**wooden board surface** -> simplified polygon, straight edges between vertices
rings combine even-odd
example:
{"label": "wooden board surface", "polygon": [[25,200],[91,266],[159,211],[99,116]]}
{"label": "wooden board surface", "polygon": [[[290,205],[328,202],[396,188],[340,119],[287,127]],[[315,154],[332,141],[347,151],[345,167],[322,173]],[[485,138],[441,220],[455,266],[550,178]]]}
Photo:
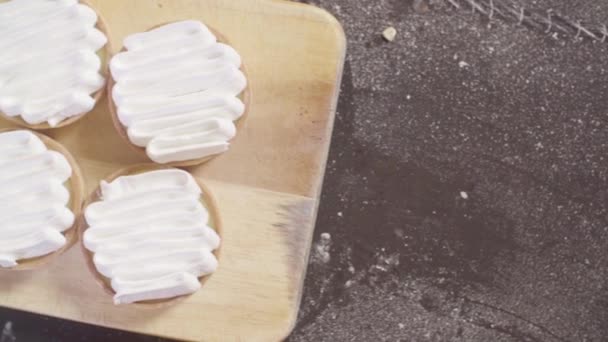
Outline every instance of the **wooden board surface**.
{"label": "wooden board surface", "polygon": [[[184,19],[199,19],[221,32],[241,54],[247,66],[252,93],[251,111],[228,152],[201,166],[187,169],[204,181],[216,197],[224,228],[222,253],[218,271],[208,280],[200,291],[175,305],[160,309],[145,309],[128,306],[115,306],[87,269],[80,246],[75,246],[55,260],[46,269],[29,272],[0,272],[0,305],[104,326],[179,339],[213,341],[271,341],[283,339],[292,329],[298,310],[330,139],[345,51],[344,34],[338,22],[328,13],[307,5],[271,0],[91,0],[108,24],[115,52],[121,48],[124,36],[166,22]],[[95,188],[99,180],[121,167],[146,161],[124,143],[113,128],[106,101],[102,100],[93,112],[73,125],[49,132],[48,134],[66,146],[79,162],[86,180],[87,193]],[[11,127],[9,122],[0,122],[0,127]]]}

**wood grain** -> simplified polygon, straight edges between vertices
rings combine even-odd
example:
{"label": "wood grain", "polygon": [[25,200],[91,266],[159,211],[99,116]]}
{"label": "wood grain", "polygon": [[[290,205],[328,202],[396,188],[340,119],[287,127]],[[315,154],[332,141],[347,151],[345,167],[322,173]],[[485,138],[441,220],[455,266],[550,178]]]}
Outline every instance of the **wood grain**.
{"label": "wood grain", "polygon": [[[200,166],[185,168],[205,183],[216,198],[218,211],[223,223],[223,244],[219,268],[200,291],[169,307],[157,309],[113,305],[111,297],[99,286],[87,268],[80,246],[70,249],[46,268],[32,272],[14,272],[9,275],[0,274],[0,305],[110,327],[178,339],[203,341],[274,341],[283,339],[291,331],[297,315],[330,140],[345,51],[345,41],[341,26],[326,12],[310,6],[282,1],[258,0],[91,0],[92,5],[107,19],[113,41],[120,42],[125,36],[166,22],[197,18],[222,33],[246,61],[252,92],[249,117],[243,123],[229,151]],[[92,192],[103,178],[125,166],[147,162],[146,158],[131,149],[114,129],[106,101],[101,101],[94,110],[72,125],[50,131],[50,135],[68,148],[78,161],[84,173],[87,193]]]}

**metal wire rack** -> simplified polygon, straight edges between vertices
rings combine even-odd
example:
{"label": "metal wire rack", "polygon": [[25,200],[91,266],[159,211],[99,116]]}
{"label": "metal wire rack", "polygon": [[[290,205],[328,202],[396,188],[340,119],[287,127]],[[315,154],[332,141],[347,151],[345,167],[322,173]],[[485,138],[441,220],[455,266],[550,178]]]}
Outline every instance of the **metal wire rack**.
{"label": "metal wire rack", "polygon": [[606,24],[594,24],[584,23],[583,21],[570,18],[551,9],[544,11],[534,10],[520,6],[511,0],[443,0],[456,9],[468,9],[486,16],[490,19],[496,18],[522,25],[548,34],[552,33],[578,39],[588,39],[600,42],[608,42],[608,28]]}

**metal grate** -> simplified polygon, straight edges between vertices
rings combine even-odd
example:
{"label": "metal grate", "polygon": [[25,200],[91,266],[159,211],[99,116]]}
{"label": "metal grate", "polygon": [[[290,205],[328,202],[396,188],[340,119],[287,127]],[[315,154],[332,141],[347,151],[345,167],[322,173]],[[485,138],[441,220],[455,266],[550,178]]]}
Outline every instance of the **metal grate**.
{"label": "metal grate", "polygon": [[551,33],[558,34],[577,39],[590,39],[595,41],[604,42],[608,41],[608,28],[606,24],[595,25],[581,22],[582,21],[569,18],[550,9],[545,11],[530,10],[515,3],[511,0],[443,0],[453,7],[459,9],[468,9],[486,16],[490,19],[497,18],[529,27],[532,29],[546,33]]}

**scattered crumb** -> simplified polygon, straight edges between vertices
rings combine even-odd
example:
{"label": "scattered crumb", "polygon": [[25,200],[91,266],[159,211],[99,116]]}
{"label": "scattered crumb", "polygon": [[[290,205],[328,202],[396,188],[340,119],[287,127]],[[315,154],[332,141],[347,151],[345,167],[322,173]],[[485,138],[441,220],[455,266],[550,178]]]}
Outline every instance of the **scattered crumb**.
{"label": "scattered crumb", "polygon": [[414,0],[413,5],[413,9],[418,13],[426,13],[430,10],[428,2],[425,0]]}
{"label": "scattered crumb", "polygon": [[312,257],[312,261],[314,262],[326,264],[331,260],[330,252],[331,242],[331,235],[325,232],[320,235],[321,238],[319,242],[315,244],[313,249],[314,253]]}
{"label": "scattered crumb", "polygon": [[393,266],[398,266],[400,263],[400,254],[398,253],[394,253],[385,258],[381,259],[383,260],[385,264]]}
{"label": "scattered crumb", "polygon": [[347,288],[351,287],[353,283],[353,281],[351,280],[349,280],[345,282],[344,287]]}
{"label": "scattered crumb", "polygon": [[375,269],[379,270],[383,272],[387,272],[388,270],[388,269],[382,266],[378,265],[372,265],[370,269]]}
{"label": "scattered crumb", "polygon": [[409,100],[411,99],[411,95],[407,94],[409,95],[406,95],[406,99]]}
{"label": "scattered crumb", "polygon": [[5,323],[5,324],[2,331],[0,333],[0,341],[3,342],[15,342],[16,340],[12,327],[12,323],[13,322],[9,321]]}
{"label": "scattered crumb", "polygon": [[343,213],[341,212],[337,212],[337,214],[339,217],[343,217]]}
{"label": "scattered crumb", "polygon": [[405,327],[406,326],[402,323],[399,323],[398,325],[399,329],[404,329]]}
{"label": "scattered crumb", "polygon": [[355,270],[354,265],[353,267],[352,265],[348,267],[348,271],[352,274],[356,273],[355,272]]}
{"label": "scattered crumb", "polygon": [[393,27],[389,27],[385,29],[382,34],[383,38],[387,41],[390,42],[394,41],[395,38],[397,33],[396,29]]}
{"label": "scattered crumb", "polygon": [[461,191],[460,194],[461,198],[464,199],[468,199],[468,193],[464,191]]}
{"label": "scattered crumb", "polygon": [[460,68],[463,68],[471,66],[466,62],[464,61],[460,61],[458,64]]}

